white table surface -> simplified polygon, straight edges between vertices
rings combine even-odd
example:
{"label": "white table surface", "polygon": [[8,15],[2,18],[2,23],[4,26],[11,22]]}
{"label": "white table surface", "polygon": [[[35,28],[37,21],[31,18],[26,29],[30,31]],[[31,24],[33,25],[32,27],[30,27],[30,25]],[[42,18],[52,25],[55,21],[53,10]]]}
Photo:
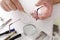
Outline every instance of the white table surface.
{"label": "white table surface", "polygon": [[[11,22],[14,22],[15,20],[19,19],[19,14],[16,14],[16,12],[10,12],[10,13],[9,12],[6,12],[0,7],[0,17],[4,18],[4,21],[3,22],[0,21],[0,25],[9,19],[10,19],[10,18],[13,19]],[[23,32],[23,25],[26,25],[22,23],[20,21],[15,24],[14,24],[11,26],[11,29],[13,28],[13,26],[16,26],[17,29],[19,30],[18,33],[22,33]],[[60,4],[58,4],[54,6],[54,10],[53,10],[53,13],[55,13],[55,18],[60,18],[60,15],[59,15],[60,14]],[[4,28],[2,30],[0,30],[0,33],[5,31],[8,30],[8,25]],[[5,37],[6,37],[6,35],[2,36],[2,37],[0,37],[0,40],[4,40]],[[26,39],[23,40],[29,40],[29,38],[27,36]],[[20,39],[17,39],[17,40],[20,40]],[[16,25],[16,24],[18,24]],[[17,26],[18,25],[18,27]],[[17,18],[16,18],[17,17]],[[21,25],[20,25],[21,24]],[[22,26],[22,27],[21,26]],[[48,31],[47,32],[48,32]],[[8,36],[8,35],[7,36]],[[31,39],[30,40],[31,40]]]}

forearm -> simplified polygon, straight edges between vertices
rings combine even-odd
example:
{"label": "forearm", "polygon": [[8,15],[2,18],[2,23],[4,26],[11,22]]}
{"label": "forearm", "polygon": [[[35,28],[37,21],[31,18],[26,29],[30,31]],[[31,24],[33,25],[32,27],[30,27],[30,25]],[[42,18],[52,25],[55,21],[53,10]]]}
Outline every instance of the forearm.
{"label": "forearm", "polygon": [[53,0],[53,4],[55,4],[60,3],[60,0]]}
{"label": "forearm", "polygon": [[1,2],[1,0],[0,0],[0,4]]}

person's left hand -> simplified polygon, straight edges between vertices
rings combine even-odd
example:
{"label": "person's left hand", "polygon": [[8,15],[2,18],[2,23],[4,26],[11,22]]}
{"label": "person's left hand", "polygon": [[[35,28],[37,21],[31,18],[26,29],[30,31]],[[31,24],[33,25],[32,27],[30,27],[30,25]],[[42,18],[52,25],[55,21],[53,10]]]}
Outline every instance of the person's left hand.
{"label": "person's left hand", "polygon": [[40,0],[42,1],[39,0],[37,4],[35,6],[39,7],[39,6],[43,5],[43,7],[42,7],[37,11],[41,11],[39,12],[37,12],[36,10],[32,10],[34,11],[30,14],[36,19],[40,19],[43,20],[51,16],[52,14],[53,7],[52,2],[53,1],[45,0]]}

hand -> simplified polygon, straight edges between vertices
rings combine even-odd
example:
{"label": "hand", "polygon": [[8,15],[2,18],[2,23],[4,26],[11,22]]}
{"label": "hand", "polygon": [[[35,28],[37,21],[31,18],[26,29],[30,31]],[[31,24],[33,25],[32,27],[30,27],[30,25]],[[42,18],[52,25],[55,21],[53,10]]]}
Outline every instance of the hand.
{"label": "hand", "polygon": [[53,0],[53,4],[57,4],[60,3],[60,0]]}
{"label": "hand", "polygon": [[24,11],[22,6],[20,2],[17,0],[2,0],[1,5],[4,10],[7,11],[15,10]]}
{"label": "hand", "polygon": [[52,2],[51,0],[50,1],[48,0],[39,0],[37,4],[35,5],[38,7],[42,5],[44,6],[42,7],[37,11],[41,11],[37,13],[35,10],[33,10],[32,15],[35,19],[39,19],[43,20],[51,16],[52,14],[53,7]]}

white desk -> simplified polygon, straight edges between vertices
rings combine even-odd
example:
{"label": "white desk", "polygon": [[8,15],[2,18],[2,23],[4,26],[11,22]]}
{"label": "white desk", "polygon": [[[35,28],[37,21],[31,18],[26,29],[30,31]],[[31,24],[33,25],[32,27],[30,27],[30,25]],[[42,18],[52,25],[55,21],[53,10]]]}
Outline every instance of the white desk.
{"label": "white desk", "polygon": [[[15,13],[10,12],[10,14],[8,12],[3,11],[3,9],[0,8],[0,17],[4,18],[5,21],[4,22],[9,19],[12,18],[13,19],[12,22],[19,18],[19,14],[16,14],[16,12]],[[54,11],[53,11],[53,14],[54,14],[55,18],[60,18],[60,4],[54,6]],[[23,32],[23,27],[20,26],[23,26],[23,23],[20,22],[19,23],[16,23],[17,25],[14,24],[14,25],[11,25],[14,26],[15,25],[16,26],[18,25],[18,27],[16,27],[19,30],[19,33],[21,32],[22,33]],[[3,31],[8,30],[8,25],[4,28],[4,30],[2,29],[2,31],[0,31],[0,32],[3,32]],[[0,37],[0,40],[4,40],[4,38],[6,37],[6,35],[5,36]],[[29,39],[24,39],[24,40],[29,40]],[[1,25],[3,22],[0,22]],[[13,27],[10,27],[13,28]],[[20,39],[17,39],[20,40]],[[22,24],[20,25],[20,24]],[[5,37],[3,38],[3,37]],[[16,18],[17,17],[17,18]],[[19,28],[19,29],[18,28]],[[19,30],[20,29],[20,30]],[[45,29],[44,29],[45,30]],[[48,32],[48,31],[47,31]],[[8,35],[7,35],[8,36]],[[46,40],[46,39],[45,40]]]}

